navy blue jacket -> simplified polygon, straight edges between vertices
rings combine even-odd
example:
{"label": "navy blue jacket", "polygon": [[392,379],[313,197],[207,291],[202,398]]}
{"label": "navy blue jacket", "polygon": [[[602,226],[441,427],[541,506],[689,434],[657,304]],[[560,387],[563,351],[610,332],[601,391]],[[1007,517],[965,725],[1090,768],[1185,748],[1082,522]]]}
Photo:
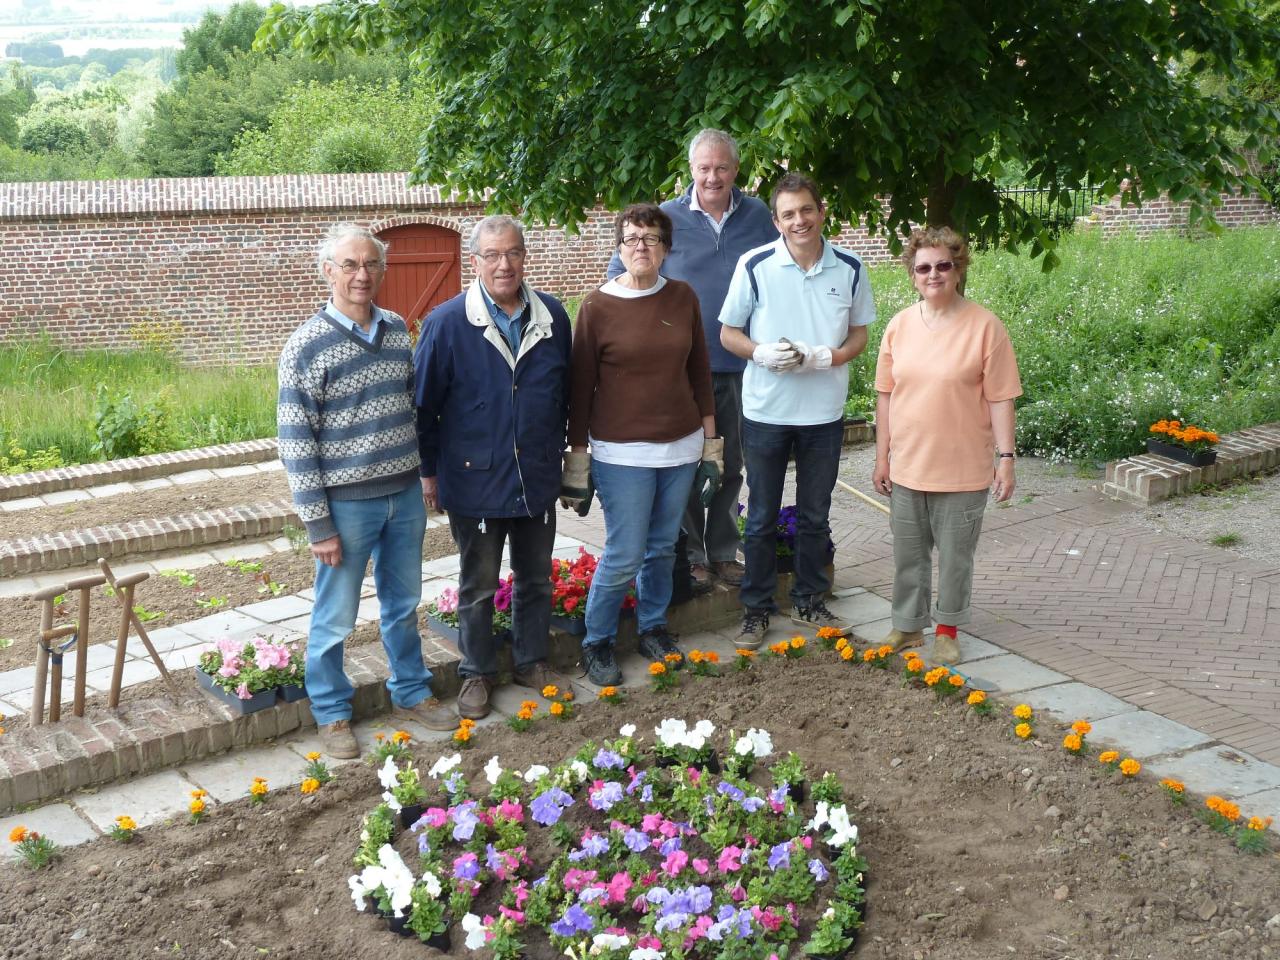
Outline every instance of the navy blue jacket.
{"label": "navy blue jacket", "polygon": [[[776,240],[778,233],[766,204],[733,188],[733,196],[737,206],[717,234],[704,213],[691,208],[693,185],[681,196],[662,203],[661,208],[673,221],[672,247],[658,271],[662,276],[683,281],[692,286],[698,298],[712,373],[741,373],[747,361],[732,354],[721,345],[719,316],[734,270],[741,255],[754,248]],[[616,250],[606,272],[610,279],[625,271]]]}
{"label": "navy blue jacket", "polygon": [[427,316],[414,355],[415,395],[422,477],[437,477],[440,508],[464,517],[532,517],[551,509],[560,493],[561,462],[566,440],[571,340],[570,321],[561,303],[553,297],[524,287],[528,307],[518,356],[513,357],[506,339],[492,322],[477,280],[468,290],[439,306]]}

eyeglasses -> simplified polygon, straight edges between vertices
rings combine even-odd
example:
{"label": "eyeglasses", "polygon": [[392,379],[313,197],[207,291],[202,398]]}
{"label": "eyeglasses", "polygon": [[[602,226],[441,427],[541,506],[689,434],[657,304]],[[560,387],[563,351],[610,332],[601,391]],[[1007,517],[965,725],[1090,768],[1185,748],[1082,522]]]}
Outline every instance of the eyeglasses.
{"label": "eyeglasses", "polygon": [[501,258],[513,264],[522,262],[526,255],[525,249],[513,249],[506,251],[486,251],[482,253],[475,254],[480,260],[489,265],[495,265]]}
{"label": "eyeglasses", "polygon": [[651,234],[634,235],[623,237],[620,242],[624,247],[633,248],[642,243],[646,247],[653,247],[662,243],[662,236]]}
{"label": "eyeglasses", "polygon": [[941,274],[949,273],[955,266],[953,261],[948,260],[944,260],[931,264],[922,263],[914,265],[914,271],[916,275],[925,276],[929,274],[934,270]]}
{"label": "eyeglasses", "polygon": [[372,274],[380,273],[386,269],[386,264],[381,261],[366,261],[358,262],[350,260],[344,260],[340,262],[330,259],[329,261],[339,267],[342,272],[347,275],[353,275],[359,272],[362,267]]}

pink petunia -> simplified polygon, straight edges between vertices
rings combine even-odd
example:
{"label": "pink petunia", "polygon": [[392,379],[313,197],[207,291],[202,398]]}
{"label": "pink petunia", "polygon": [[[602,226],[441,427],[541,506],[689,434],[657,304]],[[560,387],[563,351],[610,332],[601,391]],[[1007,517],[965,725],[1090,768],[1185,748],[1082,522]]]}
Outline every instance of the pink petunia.
{"label": "pink petunia", "polygon": [[726,874],[736,872],[742,868],[740,858],[742,850],[735,845],[730,845],[722,850],[719,855],[717,861],[717,867],[720,872]]}
{"label": "pink petunia", "polygon": [[661,869],[670,876],[674,877],[678,874],[688,865],[689,857],[685,851],[681,850],[675,850],[666,857],[662,864]]}
{"label": "pink petunia", "polygon": [[499,910],[502,915],[512,920],[517,924],[523,924],[525,921],[525,915],[522,911],[514,910],[504,905],[499,905]]}
{"label": "pink petunia", "polygon": [[248,700],[253,696],[250,692],[246,683],[241,683],[236,689],[236,696],[243,700]]}

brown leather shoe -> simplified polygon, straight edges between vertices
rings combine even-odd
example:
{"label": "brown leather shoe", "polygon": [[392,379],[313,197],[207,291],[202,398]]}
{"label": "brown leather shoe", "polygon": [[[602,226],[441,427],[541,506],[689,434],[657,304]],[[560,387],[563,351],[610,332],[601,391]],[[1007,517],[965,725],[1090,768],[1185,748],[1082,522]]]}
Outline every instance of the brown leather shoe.
{"label": "brown leather shoe", "polygon": [[464,677],[457,702],[457,709],[460,717],[475,720],[482,719],[491,712],[490,695],[493,686],[492,681],[484,677]]}
{"label": "brown leather shoe", "polygon": [[923,631],[901,631],[894,628],[881,640],[881,645],[889,646],[895,652],[912,647],[920,646],[923,642]]}
{"label": "brown leather shoe", "polygon": [[695,583],[702,584],[711,584],[713,577],[713,572],[709,567],[703,564],[697,563],[690,566],[690,574]]}
{"label": "brown leather shoe", "polygon": [[411,707],[393,707],[391,714],[392,718],[402,720],[411,720],[431,730],[439,732],[450,732],[458,727],[458,714],[453,708],[442,703],[436,697],[430,697]]}
{"label": "brown leather shoe", "polygon": [[744,565],[736,561],[718,561],[712,563],[711,567],[715,577],[725,584],[731,586],[740,586],[746,572]]}
{"label": "brown leather shoe", "polygon": [[319,725],[318,732],[322,747],[325,753],[333,759],[356,759],[359,755],[359,748],[349,720],[336,720],[329,724]]}
{"label": "brown leather shoe", "polygon": [[960,661],[961,653],[958,638],[947,636],[935,636],[932,651],[932,657],[935,662],[946,664],[954,664]]}
{"label": "brown leather shoe", "polygon": [[555,686],[560,694],[573,691],[572,681],[568,678],[551,669],[545,661],[539,661],[522,670],[513,673],[513,682],[518,685],[540,691],[549,686]]}

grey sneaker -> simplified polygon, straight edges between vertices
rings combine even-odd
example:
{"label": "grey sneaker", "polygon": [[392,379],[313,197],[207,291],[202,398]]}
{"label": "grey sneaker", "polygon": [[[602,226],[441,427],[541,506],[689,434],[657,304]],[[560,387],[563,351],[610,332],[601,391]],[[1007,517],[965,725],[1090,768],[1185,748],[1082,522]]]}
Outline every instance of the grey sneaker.
{"label": "grey sneaker", "polygon": [[582,662],[587,678],[594,684],[601,687],[616,685],[622,683],[622,674],[615,659],[612,644],[606,643],[582,647]]}
{"label": "grey sneaker", "polygon": [[[661,662],[668,663],[672,669],[682,669],[684,665],[684,655],[676,643],[676,637],[663,625],[640,634],[638,638],[638,648],[641,654],[653,662]],[[680,659],[667,660],[668,656],[674,654]]]}
{"label": "grey sneaker", "polygon": [[841,636],[849,636],[852,632],[852,625],[835,616],[826,606],[824,601],[819,597],[811,598],[809,605],[797,607],[791,618],[792,622],[797,624],[811,627],[815,629],[826,627],[838,630]]}
{"label": "grey sneaker", "polygon": [[356,759],[359,755],[359,748],[349,720],[343,719],[319,726],[318,731],[321,744],[325,753],[333,759]]}
{"label": "grey sneaker", "polygon": [[769,614],[764,611],[746,610],[740,631],[734,642],[736,648],[746,650],[755,650],[761,647],[769,627]]}

